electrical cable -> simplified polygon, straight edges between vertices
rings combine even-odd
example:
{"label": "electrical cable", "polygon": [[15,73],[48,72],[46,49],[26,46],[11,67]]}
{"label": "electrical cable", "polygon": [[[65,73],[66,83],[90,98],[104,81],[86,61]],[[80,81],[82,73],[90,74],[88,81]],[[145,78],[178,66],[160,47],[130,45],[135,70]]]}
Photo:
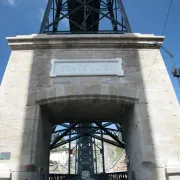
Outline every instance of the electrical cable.
{"label": "electrical cable", "polygon": [[144,86],[140,95],[137,100],[137,104],[138,103],[144,91],[149,80],[150,76],[152,72],[152,70],[154,66],[155,62],[158,52],[158,49],[157,52],[156,52],[154,60],[151,68],[146,81],[144,84]]}
{"label": "electrical cable", "polygon": [[170,0],[170,2],[167,14],[164,26],[162,33],[163,36],[167,25],[167,24],[170,13],[172,5],[172,2],[174,1]]}
{"label": "electrical cable", "polygon": [[160,47],[170,56],[173,64],[173,67],[176,67],[176,64],[174,59],[174,55],[170,52],[164,47],[161,45]]}
{"label": "electrical cable", "polygon": [[[153,67],[158,53],[159,49],[158,49],[155,56],[151,69],[146,81],[142,91],[137,101],[139,102],[139,98],[140,99],[142,95],[149,80],[150,76],[152,72]],[[167,24],[171,9],[172,5],[172,0],[170,0],[170,2],[167,14],[164,26],[162,31],[162,35],[164,35],[164,34]],[[159,46],[162,47],[162,46],[163,45]]]}

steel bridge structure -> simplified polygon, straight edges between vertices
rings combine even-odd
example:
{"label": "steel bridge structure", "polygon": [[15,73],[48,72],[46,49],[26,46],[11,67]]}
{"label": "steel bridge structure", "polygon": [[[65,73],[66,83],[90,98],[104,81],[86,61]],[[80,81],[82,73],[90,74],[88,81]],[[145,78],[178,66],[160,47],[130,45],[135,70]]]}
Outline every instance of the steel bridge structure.
{"label": "steel bridge structure", "polygon": [[[118,34],[131,33],[131,29],[122,0],[48,0],[47,5],[42,22],[40,30],[40,34],[102,34]],[[112,174],[106,175],[105,169],[104,150],[104,142],[124,149],[125,145],[123,139],[123,133],[120,125],[111,121],[107,122],[100,122],[95,120],[90,122],[85,123],[81,121],[62,123],[54,126],[52,132],[52,140],[50,146],[51,150],[69,143],[69,159],[68,166],[69,178],[81,175],[81,179],[88,179],[85,177],[92,177],[97,174],[97,151],[100,151],[101,157],[102,175],[98,175],[98,179],[127,179],[127,175],[125,172],[118,174]],[[72,152],[76,152],[75,166],[75,174],[72,176],[71,168],[72,164],[71,157]],[[57,179],[58,177],[62,179],[68,179],[66,175],[50,175],[49,179]],[[111,24],[105,28],[106,24],[107,23]],[[66,28],[64,28],[64,22],[66,22]],[[100,145],[96,143],[98,141],[102,143]],[[72,142],[75,142],[75,146],[72,146]],[[102,26],[103,22],[105,26]]]}
{"label": "steel bridge structure", "polygon": [[[42,23],[40,30],[41,35],[44,33],[48,34],[75,33],[73,34],[86,33],[131,33],[131,28],[123,5],[122,0],[49,0],[47,6]],[[108,20],[111,24],[111,28],[110,28],[105,31],[103,27],[100,31],[100,26],[101,20],[108,24]],[[63,21],[67,22],[69,26],[67,30],[62,31],[63,25]],[[103,20],[107,20],[106,22]]]}
{"label": "steel bridge structure", "polygon": [[[101,167],[101,173],[105,173],[104,142],[120,148],[124,149],[125,145],[122,139],[122,131],[120,125],[116,123],[110,122],[105,122],[101,123],[96,121],[93,121],[89,123],[85,123],[81,121],[71,123],[64,123],[54,126],[52,134],[52,140],[50,146],[51,150],[69,143],[69,160],[68,164],[69,166],[68,170],[70,175],[72,173],[71,171],[72,167],[71,166],[75,167],[75,174],[82,174],[82,172],[88,172],[91,176],[97,174],[97,170],[100,165]],[[72,165],[71,154],[75,151],[75,163],[76,164]],[[101,155],[100,159],[101,163],[98,161],[97,154]],[[58,128],[60,130],[57,130],[57,126]]]}

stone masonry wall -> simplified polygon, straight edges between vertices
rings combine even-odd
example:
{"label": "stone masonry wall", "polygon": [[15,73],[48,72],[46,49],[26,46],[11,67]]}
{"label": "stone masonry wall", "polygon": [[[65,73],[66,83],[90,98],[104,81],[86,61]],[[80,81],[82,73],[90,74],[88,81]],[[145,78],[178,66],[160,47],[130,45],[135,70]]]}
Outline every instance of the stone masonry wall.
{"label": "stone masonry wall", "polygon": [[[46,98],[48,100],[49,96],[55,97],[59,92],[57,90],[59,86],[63,86],[64,90],[61,96],[65,96],[69,87],[73,89],[73,95],[81,95],[90,88],[90,94],[92,90],[97,94],[101,94],[103,90],[99,86],[108,88],[106,94],[117,96],[119,92],[125,97],[130,97],[136,99],[135,106],[129,114],[121,121],[125,132],[126,145],[129,162],[128,166],[129,170],[130,180],[133,170],[138,180],[152,179],[165,180],[169,173],[180,172],[180,163],[178,158],[180,151],[180,115],[179,106],[169,77],[161,55],[159,49],[159,45],[155,46],[150,46],[156,42],[162,42],[163,38],[150,35],[130,34],[128,35],[110,35],[107,37],[100,35],[90,37],[83,35],[78,38],[75,36],[61,36],[63,37],[41,35],[37,36],[19,36],[15,38],[9,38],[9,44],[12,50],[8,65],[2,82],[0,94],[0,132],[0,152],[11,152],[11,157],[10,161],[0,161],[0,163],[6,164],[13,172],[13,180],[18,179],[22,179],[26,176],[28,179],[38,179],[40,172],[47,171],[48,158],[48,145],[50,138],[51,120],[42,113],[38,104],[38,100]],[[121,57],[123,61],[124,77],[110,76],[88,76],[64,77],[50,78],[51,59],[66,60],[71,59],[113,59]],[[177,176],[170,179],[176,180]]]}

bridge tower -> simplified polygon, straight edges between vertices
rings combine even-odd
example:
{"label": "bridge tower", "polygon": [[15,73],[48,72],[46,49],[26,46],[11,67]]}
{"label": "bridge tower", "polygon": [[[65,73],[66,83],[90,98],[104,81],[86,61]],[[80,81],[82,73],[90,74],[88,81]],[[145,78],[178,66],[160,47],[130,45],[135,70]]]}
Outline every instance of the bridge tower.
{"label": "bridge tower", "polygon": [[[0,179],[25,180],[43,180],[49,178],[49,158],[50,150],[69,143],[69,171],[65,178],[88,179],[127,179],[127,174],[129,180],[177,180],[180,176],[180,162],[179,158],[180,148],[180,114],[179,105],[159,49],[165,37],[151,34],[132,33],[122,0],[48,0],[47,5],[39,34],[23,35],[6,38],[12,51],[0,88]],[[106,173],[106,154],[104,150],[104,142],[125,149],[126,155],[127,172],[119,173]],[[95,152],[97,148],[100,153],[101,165],[101,173],[97,174],[97,157]],[[74,170],[77,175],[73,175],[72,166],[73,162],[71,156],[76,151],[75,166]],[[57,175],[50,178],[57,178]],[[60,125],[60,130],[56,127]],[[99,141],[100,145],[95,143]]]}
{"label": "bridge tower", "polygon": [[[40,34],[77,34],[118,34],[131,33],[131,28],[124,8],[123,4],[121,0],[97,0],[79,0],[75,1],[71,0],[70,1],[66,0],[49,0],[46,9],[40,30]],[[82,174],[82,172],[86,172],[92,175],[97,171],[97,165],[95,169],[95,164],[93,154],[93,135],[96,135],[96,131],[93,122],[87,124],[82,121],[78,126],[84,133],[77,134],[81,136],[76,142],[77,144],[78,159],[76,163],[77,169],[77,174]],[[57,148],[63,144],[67,143],[67,137],[65,142],[57,143],[63,137],[61,133],[55,129],[52,135],[56,137],[51,144],[51,149]],[[105,173],[104,146],[102,142],[101,152],[102,156],[102,163],[101,165],[103,170],[102,173]],[[116,132],[115,136],[109,132],[114,138],[118,140],[117,144],[120,142],[119,148],[124,148],[124,143],[119,140]],[[111,26],[105,25],[108,27],[102,30],[101,26],[101,20],[106,20],[102,23],[109,23]],[[74,140],[69,137],[69,152],[72,152],[71,145],[71,141]],[[88,131],[87,127],[91,129],[88,133],[88,137],[85,133],[83,129]],[[78,131],[75,129],[70,129],[70,125],[69,128],[67,127],[66,131]],[[71,159],[69,155],[69,168],[68,172],[71,173],[70,169]],[[66,22],[66,30],[63,30],[63,22]],[[101,141],[105,141],[102,137],[98,137]],[[111,126],[117,123],[110,123]],[[97,127],[102,131],[101,127]],[[110,131],[116,131],[115,129]],[[109,144],[113,144],[112,142]]]}

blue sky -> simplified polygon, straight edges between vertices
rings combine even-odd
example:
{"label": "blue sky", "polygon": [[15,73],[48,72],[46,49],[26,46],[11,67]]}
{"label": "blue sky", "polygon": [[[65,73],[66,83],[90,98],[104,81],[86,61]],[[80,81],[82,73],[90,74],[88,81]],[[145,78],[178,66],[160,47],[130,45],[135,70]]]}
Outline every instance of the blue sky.
{"label": "blue sky", "polygon": [[[44,11],[46,6],[47,0],[0,0],[0,58],[0,82],[1,82],[7,63],[10,54],[10,50],[4,37],[13,36],[27,34],[36,34],[39,32],[40,26]],[[170,1],[171,0],[123,0],[129,19],[133,32],[143,33],[150,34],[161,35],[163,30]],[[180,6],[180,0],[174,0],[172,6],[165,33],[166,38],[163,46],[171,52],[175,57],[176,65],[180,68],[180,20],[179,22],[180,12],[179,10]],[[178,80],[171,75],[172,61],[170,57],[162,51],[165,63],[172,81],[175,90],[178,98],[180,102],[180,86],[179,88]],[[66,21],[63,25],[66,26]]]}

